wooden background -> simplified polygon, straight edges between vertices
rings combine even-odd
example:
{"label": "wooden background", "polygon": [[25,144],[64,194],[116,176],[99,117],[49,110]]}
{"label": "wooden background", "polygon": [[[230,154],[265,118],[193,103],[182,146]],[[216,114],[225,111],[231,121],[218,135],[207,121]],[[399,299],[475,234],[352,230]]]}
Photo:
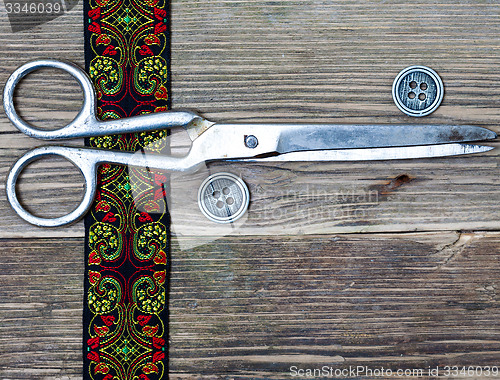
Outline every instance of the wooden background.
{"label": "wooden background", "polygon": [[[500,366],[500,202],[498,149],[487,153],[466,157],[385,162],[256,165],[213,165],[202,175],[172,181],[171,198],[175,204],[170,299],[170,379],[292,379],[290,367],[343,369],[352,366],[397,369],[425,369],[438,366]],[[172,0],[172,108],[194,110],[215,121],[291,121],[353,123],[452,123],[481,125],[499,132],[500,60],[500,4],[495,0],[423,0],[416,2],[353,0],[266,1],[262,0]],[[59,229],[39,229],[22,222],[8,207],[3,180],[0,184],[0,379],[81,379],[81,344],[84,255],[82,223]],[[19,64],[38,57],[64,58],[83,65],[82,2],[70,12],[31,31],[12,33],[5,8],[0,4],[0,84]],[[202,219],[192,197],[205,173],[225,170],[241,175],[250,187],[252,201],[248,215],[233,231],[217,229]],[[28,77],[17,93],[22,115],[47,127],[70,121],[80,106],[79,88],[68,76],[45,70]],[[64,162],[49,160],[32,166],[22,178],[20,193],[38,214],[58,215],[76,205],[83,187],[76,170]],[[391,84],[400,69],[417,64],[427,65],[442,75],[446,95],[440,108],[432,115],[418,121],[402,114],[391,101]],[[0,119],[0,178],[4,178],[16,158],[40,142],[19,134],[1,112]],[[178,134],[171,139],[174,149],[182,149],[186,141]]]}

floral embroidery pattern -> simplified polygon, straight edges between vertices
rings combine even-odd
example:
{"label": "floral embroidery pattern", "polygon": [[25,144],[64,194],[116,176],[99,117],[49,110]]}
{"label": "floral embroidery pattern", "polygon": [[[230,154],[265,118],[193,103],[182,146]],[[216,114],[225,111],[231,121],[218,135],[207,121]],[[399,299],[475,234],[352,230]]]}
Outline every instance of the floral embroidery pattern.
{"label": "floral embroidery pattern", "polygon": [[[99,187],[94,204],[86,219],[86,238],[87,258],[85,279],[84,326],[84,378],[95,380],[154,380],[166,378],[166,333],[166,283],[168,270],[169,222],[166,208],[165,175],[159,172],[151,172],[143,168],[129,168],[104,164],[99,171]],[[169,109],[169,44],[167,3],[163,0],[86,0],[85,5],[85,41],[87,71],[95,86],[98,97],[98,113],[103,120],[128,117],[145,113],[163,111]],[[88,139],[87,145],[100,148],[133,151],[145,149],[161,152],[165,149],[165,131],[99,137]]]}

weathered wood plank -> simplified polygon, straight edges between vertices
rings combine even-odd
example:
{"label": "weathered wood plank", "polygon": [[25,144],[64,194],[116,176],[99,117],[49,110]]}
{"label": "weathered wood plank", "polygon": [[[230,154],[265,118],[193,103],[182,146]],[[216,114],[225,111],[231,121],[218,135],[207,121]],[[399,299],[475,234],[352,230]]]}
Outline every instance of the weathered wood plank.
{"label": "weathered wood plank", "polygon": [[[500,114],[495,100],[500,93],[498,55],[499,6],[494,2],[424,2],[403,4],[341,1],[333,3],[317,2],[202,1],[193,6],[192,1],[172,2],[172,38],[173,108],[199,111],[214,120],[255,121],[469,123],[482,125],[498,131],[497,120]],[[252,192],[252,208],[245,225],[237,231],[241,234],[326,233],[372,231],[455,230],[467,228],[498,229],[497,151],[472,157],[373,163],[252,165],[222,165],[210,169],[238,172],[248,182]],[[37,33],[10,33],[5,13],[0,20],[0,83],[17,66],[28,59],[44,56],[65,58],[82,63],[81,5],[55,22],[40,26]],[[19,90],[20,105],[26,116],[39,119],[44,126],[60,124],[76,113],[80,98],[77,87],[68,77],[46,71],[26,82]],[[437,70],[444,79],[446,96],[442,105],[434,114],[421,120],[414,120],[400,113],[391,100],[391,83],[398,71],[409,64],[425,64]],[[41,213],[61,214],[75,204],[81,185],[75,174],[66,177],[72,189],[59,192],[64,183],[56,177],[68,175],[68,166],[58,171],[56,164],[50,169],[54,176],[41,176],[30,190],[26,190],[26,200],[36,191]],[[29,236],[83,236],[82,225],[59,230],[41,230],[26,225],[13,214],[4,197],[0,195],[0,210],[6,222],[0,231],[2,237]],[[29,147],[41,144],[16,132],[4,116],[0,116],[0,132],[4,135],[0,142],[1,176],[5,175],[10,165]],[[214,229],[203,220],[195,202],[184,203],[179,232],[195,223],[198,233],[212,235]],[[337,201],[349,193],[362,198],[384,187],[402,174],[414,179],[384,196],[380,193],[376,202]],[[197,190],[199,176],[174,185],[173,194],[186,188]],[[185,141],[173,139],[174,147]],[[318,194],[325,194],[325,200],[318,199]],[[323,212],[316,212],[319,203]],[[298,227],[288,231],[290,224]]]}
{"label": "weathered wood plank", "polygon": [[[308,236],[301,236],[278,239],[267,237],[232,237],[188,251],[180,251],[178,239],[173,242],[170,296],[170,378],[225,378],[235,376],[246,378],[286,378],[290,376],[290,367],[307,368],[365,366],[372,368],[413,369],[450,365],[495,365],[498,358],[500,308],[498,292],[500,263],[497,253],[500,246],[500,233],[458,233],[444,233]],[[81,239],[3,239],[0,282],[0,371],[2,378],[31,379],[75,379],[81,376],[81,307],[83,293],[83,256]]]}
{"label": "weathered wood plank", "polygon": [[[495,365],[498,358],[498,232],[330,235],[335,232],[498,229],[498,152],[473,157],[376,163],[260,166],[218,165],[210,169],[238,172],[249,183],[254,201],[244,225],[230,234],[250,235],[221,238],[227,231],[216,231],[197,215],[197,204],[188,200],[203,174],[172,184],[172,198],[184,202],[174,226],[181,236],[173,241],[170,305],[170,378],[287,378],[292,364],[305,369],[329,364],[339,369],[354,365],[393,368],[422,368],[439,365]],[[478,124],[498,131],[499,57],[500,6],[497,1],[421,1],[417,3],[354,1],[200,1],[176,0],[172,2],[173,108],[197,110],[212,120],[406,123],[413,122]],[[0,197],[2,258],[0,262],[0,377],[12,379],[81,379],[81,307],[83,291],[83,225],[54,230],[37,229],[24,224],[10,211],[0,182]],[[21,62],[40,57],[64,58],[83,65],[82,3],[69,13],[33,31],[11,34],[5,9],[0,7],[0,84]],[[47,72],[23,83],[17,95],[24,115],[40,121],[46,127],[69,120],[79,106],[78,88],[67,77]],[[420,121],[402,115],[391,102],[390,86],[400,69],[412,64],[425,64],[437,70],[445,83],[446,97],[436,113]],[[76,172],[66,165],[53,161],[41,163],[25,176],[21,194],[41,211],[61,213],[73,205],[81,188]],[[25,150],[41,143],[18,134],[0,113],[0,178]],[[176,136],[174,151],[186,144]],[[20,238],[55,237],[51,239],[11,239]]]}
{"label": "weathered wood plank", "polygon": [[84,264],[82,239],[54,239],[50,240],[38,239],[30,240],[15,239],[1,240],[2,252],[0,279],[0,377],[4,379],[77,379],[82,377],[82,321]]}
{"label": "weathered wood plank", "polygon": [[[473,234],[449,234],[388,235],[292,237],[278,241],[272,238],[258,237],[226,240],[183,254],[173,251],[171,306],[172,370],[190,373],[194,364],[201,375],[214,374],[214,368],[223,368],[224,375],[287,378],[293,365],[303,368],[317,368],[325,365],[340,368],[359,365],[390,368],[425,368],[429,366],[491,364],[498,358],[498,300],[496,289],[498,283],[496,250],[497,234]],[[180,290],[175,288],[179,277],[183,279]]]}

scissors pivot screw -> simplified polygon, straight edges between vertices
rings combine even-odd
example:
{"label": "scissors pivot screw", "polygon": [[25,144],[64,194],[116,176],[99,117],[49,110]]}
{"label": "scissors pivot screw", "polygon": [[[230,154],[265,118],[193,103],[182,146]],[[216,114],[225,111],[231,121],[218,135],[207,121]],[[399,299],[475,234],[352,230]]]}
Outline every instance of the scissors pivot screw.
{"label": "scissors pivot screw", "polygon": [[253,135],[248,135],[246,136],[245,137],[245,146],[251,149],[253,149],[257,147],[258,145],[258,139]]}

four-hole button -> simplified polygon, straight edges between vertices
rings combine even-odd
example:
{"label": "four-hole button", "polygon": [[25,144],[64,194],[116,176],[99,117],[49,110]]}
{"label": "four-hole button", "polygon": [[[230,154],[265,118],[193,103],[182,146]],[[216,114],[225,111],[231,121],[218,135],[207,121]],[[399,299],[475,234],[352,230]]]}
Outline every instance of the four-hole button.
{"label": "four-hole button", "polygon": [[436,110],[441,103],[444,93],[444,89],[442,80],[434,70],[424,66],[411,66],[401,71],[394,80],[392,92],[395,103],[401,111],[410,116],[419,117],[428,115]]}

